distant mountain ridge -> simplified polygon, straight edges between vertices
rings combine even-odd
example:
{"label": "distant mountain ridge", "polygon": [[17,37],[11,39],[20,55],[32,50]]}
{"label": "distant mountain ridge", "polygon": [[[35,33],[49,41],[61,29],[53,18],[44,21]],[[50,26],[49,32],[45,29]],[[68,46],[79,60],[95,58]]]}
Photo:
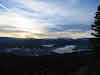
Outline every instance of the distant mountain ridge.
{"label": "distant mountain ridge", "polygon": [[[0,37],[0,41],[2,39],[21,39],[34,40],[38,38],[20,38],[8,37]],[[69,40],[67,39],[71,40],[74,40],[73,38],[47,38],[45,39],[50,40],[62,39]],[[85,40],[86,39],[87,40],[92,38],[76,38],[75,40],[77,40],[84,39]]]}
{"label": "distant mountain ridge", "polygon": [[76,46],[80,45],[79,46],[84,48],[85,47],[90,44],[89,43],[90,38],[80,38],[76,39],[68,38],[63,38],[49,39],[42,39],[28,38],[23,39],[21,38],[16,38],[4,37],[0,37],[0,48],[6,48],[6,47],[10,48],[8,47],[13,48],[11,47],[15,48],[16,46],[19,47],[23,47],[23,46],[27,48],[35,48],[33,47],[38,48],[40,48],[42,44],[43,45],[48,45],[53,44],[55,48],[56,47],[62,47],[66,45],[78,45]]}

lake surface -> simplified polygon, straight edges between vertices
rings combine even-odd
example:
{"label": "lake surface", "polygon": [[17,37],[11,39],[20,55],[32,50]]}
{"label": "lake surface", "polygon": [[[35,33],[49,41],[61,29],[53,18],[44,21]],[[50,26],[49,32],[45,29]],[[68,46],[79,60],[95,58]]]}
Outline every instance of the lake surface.
{"label": "lake surface", "polygon": [[55,53],[60,54],[68,53],[79,52],[85,50],[89,51],[87,50],[89,49],[83,49],[75,50],[76,46],[74,45],[66,45],[68,46],[58,48],[54,48],[42,49],[37,49],[33,48],[35,49],[23,48],[4,48],[0,49],[0,53],[10,53],[20,56],[41,56],[48,55],[52,55],[52,53],[53,53],[57,54]]}

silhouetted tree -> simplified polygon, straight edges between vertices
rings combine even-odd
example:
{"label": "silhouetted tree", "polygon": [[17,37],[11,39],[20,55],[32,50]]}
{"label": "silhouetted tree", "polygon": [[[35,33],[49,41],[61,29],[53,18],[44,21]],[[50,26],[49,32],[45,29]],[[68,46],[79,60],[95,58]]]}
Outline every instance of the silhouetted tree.
{"label": "silhouetted tree", "polygon": [[96,31],[91,34],[98,38],[100,38],[100,4],[98,7],[98,11],[96,12],[96,16],[94,17],[95,19],[94,24],[92,26],[92,30]]}
{"label": "silhouetted tree", "polygon": [[97,15],[93,18],[95,18],[94,23],[92,26],[92,30],[95,31],[91,34],[97,38],[92,38],[90,39],[91,45],[92,51],[93,49],[95,56],[97,51],[97,53],[99,53],[100,45],[100,6],[99,4],[96,14]]}

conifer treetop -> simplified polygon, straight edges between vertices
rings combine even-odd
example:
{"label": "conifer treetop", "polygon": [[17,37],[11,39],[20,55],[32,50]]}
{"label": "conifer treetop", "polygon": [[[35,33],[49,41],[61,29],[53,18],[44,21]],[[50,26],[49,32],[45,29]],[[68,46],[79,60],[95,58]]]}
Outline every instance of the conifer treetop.
{"label": "conifer treetop", "polygon": [[98,7],[98,11],[100,11],[100,4]]}

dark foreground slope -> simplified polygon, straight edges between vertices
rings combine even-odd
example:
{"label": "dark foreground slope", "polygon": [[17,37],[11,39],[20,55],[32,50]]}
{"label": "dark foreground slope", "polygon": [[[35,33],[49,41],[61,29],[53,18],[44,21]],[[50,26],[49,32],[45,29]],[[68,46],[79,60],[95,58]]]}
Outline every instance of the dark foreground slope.
{"label": "dark foreground slope", "polygon": [[[19,57],[16,55],[11,54],[7,53],[1,54],[3,55],[0,58],[0,75],[21,75],[19,74],[24,75],[64,75],[62,74],[67,75],[96,75],[96,65],[100,63],[99,60],[96,60],[96,47],[99,51],[100,47],[100,44],[96,42],[99,41],[97,40],[98,41],[93,40],[92,39],[91,45],[93,42],[93,46],[96,46],[92,48],[95,50],[93,51],[86,51],[82,52],[68,53],[60,55],[61,54],[56,54],[48,56],[44,56],[28,57]],[[10,57],[10,56],[14,56],[14,58]],[[2,57],[3,56],[7,56],[9,57]]]}
{"label": "dark foreground slope", "polygon": [[20,75],[18,74],[25,75],[96,75],[96,65],[95,67],[96,63],[95,65],[96,61],[96,54],[94,50],[92,53],[85,52],[79,53],[65,54],[52,56],[34,57],[13,57],[15,58],[9,57],[3,57],[5,58],[0,57],[0,75]]}

